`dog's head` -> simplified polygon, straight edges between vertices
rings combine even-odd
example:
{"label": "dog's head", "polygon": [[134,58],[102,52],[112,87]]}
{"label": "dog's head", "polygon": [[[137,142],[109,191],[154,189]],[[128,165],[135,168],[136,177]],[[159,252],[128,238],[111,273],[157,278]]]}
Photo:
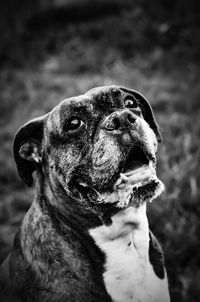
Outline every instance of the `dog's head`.
{"label": "dog's head", "polygon": [[84,204],[85,208],[96,213],[101,216],[111,209],[118,209],[133,205],[137,206],[145,201],[155,198],[162,190],[162,184],[157,178],[155,173],[157,144],[162,139],[150,105],[142,95],[135,91],[126,88],[115,86],[106,86],[92,89],[83,95],[64,100],[49,113],[26,124],[20,129],[16,135],[14,143],[14,155],[20,177],[30,186],[32,182],[32,171],[37,170],[47,178],[54,195],[62,189],[62,193]]}

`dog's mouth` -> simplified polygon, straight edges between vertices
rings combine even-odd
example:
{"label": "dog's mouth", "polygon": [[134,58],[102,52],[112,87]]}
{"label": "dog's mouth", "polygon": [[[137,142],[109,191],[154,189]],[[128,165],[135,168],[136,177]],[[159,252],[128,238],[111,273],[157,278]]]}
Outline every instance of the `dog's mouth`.
{"label": "dog's mouth", "polygon": [[129,206],[138,206],[142,204],[147,201],[151,201],[161,194],[164,188],[163,183],[157,178],[156,173],[156,156],[152,152],[148,150],[146,146],[141,144],[137,144],[130,150],[124,162],[121,166],[121,172],[118,172],[116,181],[112,186],[111,190],[102,192],[101,193],[93,187],[89,186],[88,183],[78,180],[77,184],[80,191],[85,194],[92,204],[102,204],[112,205],[118,208],[125,208]]}
{"label": "dog's mouth", "polygon": [[129,152],[127,157],[122,168],[120,175],[115,185],[115,187],[120,187],[118,186],[122,183],[126,183],[130,185],[134,185],[140,182],[144,183],[145,182],[156,175],[155,168],[156,170],[156,156],[146,148],[142,145],[135,145]]}
{"label": "dog's mouth", "polygon": [[159,195],[160,195],[164,188],[164,186],[161,181],[157,178],[156,171],[156,157],[153,153],[146,149],[146,147],[141,145],[137,145],[132,148],[127,157],[121,172],[113,188],[115,193],[118,197],[118,202],[117,207],[123,208],[131,205],[136,206],[140,205],[146,201],[151,201]]}
{"label": "dog's mouth", "polygon": [[144,165],[148,165],[150,161],[150,160],[155,163],[156,160],[154,155],[146,150],[145,151],[144,147],[138,146],[134,146],[130,151],[126,159],[122,172],[127,174],[131,174],[132,172],[133,171],[140,167]]}

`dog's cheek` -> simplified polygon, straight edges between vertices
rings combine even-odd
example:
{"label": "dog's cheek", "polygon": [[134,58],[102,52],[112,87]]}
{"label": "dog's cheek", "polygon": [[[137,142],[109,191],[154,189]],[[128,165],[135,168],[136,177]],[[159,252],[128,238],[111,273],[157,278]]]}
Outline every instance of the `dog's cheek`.
{"label": "dog's cheek", "polygon": [[66,151],[66,148],[61,148],[57,149],[54,149],[51,153],[48,158],[48,166],[49,176],[53,181],[54,182],[59,182],[66,191],[68,191],[68,185],[71,179],[73,173],[74,167],[75,167],[79,164],[80,158],[80,153],[74,151],[73,148],[68,148]]}
{"label": "dog's cheek", "polygon": [[141,119],[139,125],[138,130],[140,137],[145,143],[150,152],[154,153],[155,154],[157,152],[158,144],[156,136],[154,132],[150,127],[149,125],[145,120]]}
{"label": "dog's cheek", "polygon": [[92,154],[92,171],[91,176],[94,184],[97,183],[95,184],[103,185],[109,182],[112,178],[114,174],[116,174],[119,168],[120,163],[122,156],[122,152],[117,141],[114,137],[109,136],[102,132],[99,135],[95,142]]}

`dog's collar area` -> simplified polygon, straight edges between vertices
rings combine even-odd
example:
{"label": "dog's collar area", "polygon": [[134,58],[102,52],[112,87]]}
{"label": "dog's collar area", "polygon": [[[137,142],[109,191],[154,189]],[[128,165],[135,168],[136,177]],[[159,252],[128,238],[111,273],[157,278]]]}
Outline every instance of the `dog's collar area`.
{"label": "dog's collar area", "polygon": [[[69,198],[68,201],[69,205],[67,209],[64,211],[60,209],[56,206],[52,204],[51,203],[46,197],[47,196],[39,196],[39,205],[43,213],[48,215],[51,219],[53,222],[57,232],[64,235],[67,234],[69,226],[72,229],[76,229],[80,232],[78,233],[84,232],[88,229],[92,227],[96,227],[102,225],[101,220],[100,218],[91,211],[89,212],[81,212],[79,208],[78,207],[76,212],[73,211],[74,200],[73,200]],[[80,216],[79,214],[80,211]]]}
{"label": "dog's collar area", "polygon": [[146,206],[145,204],[139,208],[130,207],[122,211],[113,217],[113,224],[109,227],[102,226],[95,228],[89,230],[89,234],[94,240],[96,244],[105,254],[105,260],[103,277],[106,289],[113,301],[125,301],[129,302],[134,301],[166,301],[170,301],[168,292],[168,288],[165,276],[165,272],[162,252],[160,247],[154,236],[149,230],[148,221],[146,213]]}

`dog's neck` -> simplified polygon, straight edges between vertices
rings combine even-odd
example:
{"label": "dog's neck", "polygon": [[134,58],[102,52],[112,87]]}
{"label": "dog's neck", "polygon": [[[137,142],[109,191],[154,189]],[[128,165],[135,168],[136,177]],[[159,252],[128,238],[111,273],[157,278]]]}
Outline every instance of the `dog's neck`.
{"label": "dog's neck", "polygon": [[79,234],[85,236],[86,233],[90,235],[102,252],[106,252],[102,248],[102,246],[112,243],[116,244],[116,250],[119,248],[118,243],[134,249],[139,257],[144,259],[148,258],[149,246],[149,227],[146,212],[146,202],[137,207],[132,206],[122,210],[111,217],[112,223],[108,226],[102,223],[102,222],[96,215],[89,213],[78,203],[75,205],[76,201],[66,197],[64,206],[63,203],[63,197],[61,200],[58,195],[56,200],[55,196],[47,182],[45,182],[45,192],[44,199],[39,196],[40,206],[44,206],[48,209],[48,213],[51,217],[51,220],[55,222],[55,225],[59,225],[64,229],[66,226],[78,231]]}
{"label": "dog's neck", "polygon": [[[163,279],[165,274],[160,253],[152,246],[151,237],[149,230],[148,221],[146,213],[146,203],[143,203],[139,208],[129,207],[112,217],[113,224],[107,227],[102,226],[91,229],[89,232],[99,248],[104,252],[106,261],[104,265],[103,279],[106,289],[113,301],[118,302],[126,301],[127,302],[139,301],[144,302],[164,302],[169,301],[168,289],[165,280]],[[160,276],[160,269],[163,273]],[[158,274],[157,268],[159,269],[159,273]]]}
{"label": "dog's neck", "polygon": [[[129,302],[134,301],[154,301],[148,298],[148,294],[149,280],[154,276],[152,268],[149,262],[149,228],[146,213],[146,203],[144,203],[139,207],[129,207],[121,211],[112,217],[112,225],[108,226],[102,226],[90,229],[89,233],[94,240],[96,244],[105,255],[106,263],[104,264],[105,270],[103,275],[105,286],[113,301],[125,301]],[[138,290],[138,284],[144,284],[144,288],[142,285],[142,294]]]}
{"label": "dog's neck", "polygon": [[[72,271],[75,269],[72,265],[76,264],[76,261],[82,263],[86,271],[90,269],[90,258],[96,263],[94,267],[100,267],[104,257],[103,254],[95,244],[88,232],[90,228],[102,225],[101,220],[93,214],[87,213],[81,209],[76,201],[66,197],[65,201],[61,198],[56,199],[47,181],[44,178],[42,184],[40,179],[37,178],[36,183],[36,194],[33,202],[29,210],[25,215],[20,232],[20,245],[25,254],[25,257],[28,265],[34,266],[34,270],[40,275],[40,266],[43,264],[36,261],[40,255],[40,250],[47,251],[45,262],[51,256],[48,252],[49,245],[53,242],[56,249],[61,255],[72,255],[74,260],[72,263],[68,263],[68,256],[64,257],[60,263],[62,270],[65,262],[67,269]],[[42,250],[39,246],[42,241]],[[38,248],[35,247],[37,241]]]}
{"label": "dog's neck", "polygon": [[109,226],[102,226],[95,228],[90,229],[89,233],[95,240],[98,246],[103,246],[111,242],[119,242],[123,241],[123,244],[128,246],[132,245],[136,249],[138,254],[142,257],[147,256],[148,252],[149,242],[149,229],[148,220],[146,214],[146,203],[143,203],[140,207],[136,208],[131,206],[121,211],[112,217],[112,224]]}

